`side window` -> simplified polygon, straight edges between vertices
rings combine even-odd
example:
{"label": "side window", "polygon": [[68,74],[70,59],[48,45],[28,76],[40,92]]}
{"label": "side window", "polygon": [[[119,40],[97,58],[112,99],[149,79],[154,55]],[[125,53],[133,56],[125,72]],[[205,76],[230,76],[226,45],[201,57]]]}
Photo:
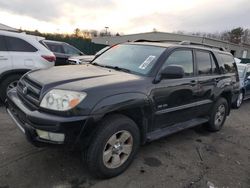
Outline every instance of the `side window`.
{"label": "side window", "polygon": [[5,44],[4,37],[2,36],[0,36],[0,51],[8,51]]}
{"label": "side window", "polygon": [[205,51],[196,51],[196,58],[198,69],[198,74],[201,75],[211,75],[212,73],[212,67],[210,53]]}
{"label": "side window", "polygon": [[64,51],[62,45],[59,44],[47,43],[46,44],[51,51],[57,53],[64,53]]}
{"label": "side window", "polygon": [[222,73],[232,73],[236,72],[236,70],[234,64],[234,60],[233,56],[226,54],[219,54],[220,58],[221,56],[221,61],[219,63],[220,69]]}
{"label": "side window", "polygon": [[193,55],[191,50],[178,50],[174,52],[173,52],[167,59],[164,64],[162,68],[165,68],[166,66],[175,64],[176,65],[181,65],[183,67],[185,74],[185,76],[193,76],[193,71],[194,73],[193,66]]}
{"label": "side window", "polygon": [[37,50],[36,48],[27,42],[21,39],[13,37],[5,37],[5,40],[7,44],[8,51],[21,52],[36,52]]}

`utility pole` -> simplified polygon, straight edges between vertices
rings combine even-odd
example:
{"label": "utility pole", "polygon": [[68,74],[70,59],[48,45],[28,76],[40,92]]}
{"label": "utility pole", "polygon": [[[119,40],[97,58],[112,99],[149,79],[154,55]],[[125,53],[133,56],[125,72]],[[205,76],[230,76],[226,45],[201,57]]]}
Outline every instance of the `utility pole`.
{"label": "utility pole", "polygon": [[105,28],[106,32],[106,37],[108,35],[108,31],[109,27],[106,26]]}

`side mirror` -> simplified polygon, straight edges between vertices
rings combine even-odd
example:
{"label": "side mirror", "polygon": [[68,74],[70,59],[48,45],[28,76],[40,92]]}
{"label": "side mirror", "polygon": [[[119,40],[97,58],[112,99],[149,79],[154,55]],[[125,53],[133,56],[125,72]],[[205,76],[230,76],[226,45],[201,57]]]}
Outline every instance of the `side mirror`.
{"label": "side mirror", "polygon": [[248,75],[247,80],[250,80],[250,76],[249,77]]}
{"label": "side mirror", "polygon": [[172,79],[183,78],[185,74],[183,67],[179,65],[170,65],[168,66],[162,70],[161,74],[161,78]]}

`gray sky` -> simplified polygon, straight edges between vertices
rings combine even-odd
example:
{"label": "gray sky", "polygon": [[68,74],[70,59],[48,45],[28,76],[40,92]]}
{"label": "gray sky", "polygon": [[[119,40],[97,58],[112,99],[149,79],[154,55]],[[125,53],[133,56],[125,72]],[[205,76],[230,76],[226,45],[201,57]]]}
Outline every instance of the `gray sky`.
{"label": "gray sky", "polygon": [[101,30],[107,25],[112,32],[122,32],[127,34],[141,32],[147,32],[152,31],[154,27],[159,31],[169,32],[176,31],[199,32],[218,32],[240,26],[246,28],[250,28],[250,0],[173,0],[94,0],[42,0],[38,1],[34,0],[4,0],[0,2],[0,22],[7,25],[18,28],[35,30],[36,29],[43,32],[58,32],[69,33],[73,32],[75,28],[86,29],[92,29]]}

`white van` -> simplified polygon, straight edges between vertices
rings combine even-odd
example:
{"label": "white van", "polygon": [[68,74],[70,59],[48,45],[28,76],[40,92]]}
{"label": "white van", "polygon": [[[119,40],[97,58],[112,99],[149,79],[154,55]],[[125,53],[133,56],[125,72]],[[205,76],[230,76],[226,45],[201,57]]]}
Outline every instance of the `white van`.
{"label": "white van", "polygon": [[55,58],[54,54],[45,47],[38,41],[44,40],[44,38],[23,33],[4,31],[0,31],[0,98],[4,101],[6,97],[6,93],[11,89],[16,86],[19,79],[22,75],[31,70],[38,69],[43,69],[48,68],[54,66],[56,58]]}

